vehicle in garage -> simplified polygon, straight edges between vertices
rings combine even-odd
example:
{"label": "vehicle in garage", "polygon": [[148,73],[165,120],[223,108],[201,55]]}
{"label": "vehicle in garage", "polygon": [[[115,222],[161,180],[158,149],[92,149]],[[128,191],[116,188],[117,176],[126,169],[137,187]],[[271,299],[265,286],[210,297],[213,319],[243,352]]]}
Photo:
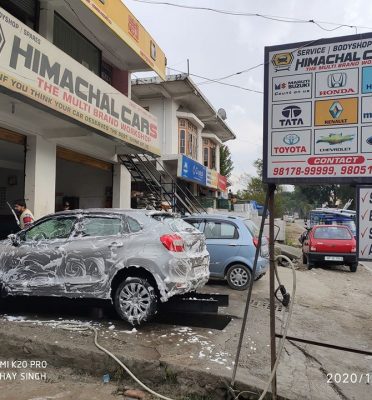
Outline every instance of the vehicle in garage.
{"label": "vehicle in garage", "polygon": [[[211,278],[226,279],[230,287],[237,290],[244,290],[249,286],[252,276],[253,266],[258,239],[259,230],[253,221],[243,217],[214,214],[202,214],[184,217],[185,222],[186,221],[205,234],[207,246],[210,256],[210,274]],[[263,237],[254,279],[256,280],[262,277],[266,273],[269,263],[268,239]]]}
{"label": "vehicle in garage", "polygon": [[1,295],[59,296],[73,298],[86,298],[111,299],[119,316],[134,325],[149,320],[156,313],[159,301],[165,302],[172,296],[193,291],[205,284],[209,277],[209,255],[206,248],[204,235],[179,218],[160,221],[153,219],[144,211],[130,210],[92,209],[61,212],[41,218],[31,227],[9,237],[0,243],[0,287]]}
{"label": "vehicle in garage", "polygon": [[316,225],[302,234],[299,240],[302,244],[303,263],[310,269],[319,264],[325,265],[332,264],[344,264],[350,267],[351,272],[356,272],[358,264],[356,253],[356,241],[351,230],[346,225]]}

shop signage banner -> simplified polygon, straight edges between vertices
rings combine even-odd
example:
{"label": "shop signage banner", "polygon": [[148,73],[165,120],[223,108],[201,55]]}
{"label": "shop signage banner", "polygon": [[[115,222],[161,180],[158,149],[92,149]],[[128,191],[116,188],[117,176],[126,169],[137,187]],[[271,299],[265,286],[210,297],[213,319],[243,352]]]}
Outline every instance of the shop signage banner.
{"label": "shop signage banner", "polygon": [[183,155],[182,156],[178,164],[178,175],[179,177],[190,181],[195,182],[201,185],[206,186],[206,174],[207,172],[205,167],[197,162]]}
{"label": "shop signage banner", "polygon": [[263,176],[265,182],[281,184],[322,183],[368,183],[372,174],[372,33],[341,37],[269,47],[265,48],[264,117],[264,156]]}
{"label": "shop signage banner", "polygon": [[223,192],[225,192],[227,189],[227,178],[224,176],[220,174],[218,174],[218,189]]}
{"label": "shop signage banner", "polygon": [[8,13],[0,7],[0,86],[17,93],[103,133],[111,137],[160,156],[160,141],[156,117],[151,114],[119,92],[96,75]]}
{"label": "shop signage banner", "polygon": [[166,58],[163,52],[145,29],[123,3],[119,0],[111,0],[103,2],[100,0],[79,0],[86,6],[121,39],[135,51],[164,81],[166,78]]}
{"label": "shop signage banner", "polygon": [[357,224],[358,250],[357,252],[359,260],[365,260],[372,261],[372,186],[357,187],[357,195],[358,199],[357,203],[358,207],[358,213],[357,211],[358,219]]}
{"label": "shop signage banner", "polygon": [[211,170],[213,169],[206,168],[207,171],[206,186],[209,187],[217,189],[218,187],[218,175],[219,175],[216,170]]}

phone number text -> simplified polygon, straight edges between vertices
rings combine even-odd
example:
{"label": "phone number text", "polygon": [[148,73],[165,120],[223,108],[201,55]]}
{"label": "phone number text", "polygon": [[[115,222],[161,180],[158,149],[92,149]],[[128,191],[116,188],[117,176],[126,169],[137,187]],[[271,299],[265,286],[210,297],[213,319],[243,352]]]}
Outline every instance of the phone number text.
{"label": "phone number text", "polygon": [[273,176],[299,176],[328,175],[361,175],[372,174],[372,166],[363,166],[357,165],[355,166],[342,166],[336,169],[334,166],[310,166],[304,167],[275,167],[273,170]]}

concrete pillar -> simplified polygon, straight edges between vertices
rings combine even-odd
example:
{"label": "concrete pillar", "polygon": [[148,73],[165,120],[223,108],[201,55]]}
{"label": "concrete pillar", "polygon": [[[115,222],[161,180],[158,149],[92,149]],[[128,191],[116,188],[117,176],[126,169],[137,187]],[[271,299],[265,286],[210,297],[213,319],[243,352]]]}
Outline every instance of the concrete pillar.
{"label": "concrete pillar", "polygon": [[131,207],[131,176],[128,170],[121,164],[118,163],[114,165],[113,186],[113,208],[122,208],[126,209]]}
{"label": "concrete pillar", "polygon": [[197,151],[197,160],[200,164],[204,165],[203,154],[203,146],[202,129],[200,128],[198,128],[197,133],[198,146]]}
{"label": "concrete pillar", "polygon": [[50,1],[44,0],[40,0],[40,6],[39,29],[39,34],[49,41],[53,43],[54,18],[54,8]]}
{"label": "concrete pillar", "polygon": [[40,136],[27,136],[27,146],[25,170],[25,199],[28,207],[33,212],[36,219],[51,213],[55,213],[55,194],[56,172],[56,144],[48,141]]}
{"label": "concrete pillar", "polygon": [[218,143],[216,146],[216,158],[215,162],[216,166],[216,170],[219,174],[220,172],[220,146]]}

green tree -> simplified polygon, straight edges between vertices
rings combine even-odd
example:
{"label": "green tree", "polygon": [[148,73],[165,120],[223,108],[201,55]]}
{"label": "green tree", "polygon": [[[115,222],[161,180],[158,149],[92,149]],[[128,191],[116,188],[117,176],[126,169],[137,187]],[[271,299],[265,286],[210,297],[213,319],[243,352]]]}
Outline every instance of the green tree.
{"label": "green tree", "polygon": [[220,148],[220,171],[221,175],[226,176],[224,177],[230,178],[232,172],[234,168],[233,162],[231,158],[231,153],[229,147],[225,145],[221,145]]}
{"label": "green tree", "polygon": [[[256,169],[257,176],[251,176],[246,173],[240,177],[240,181],[245,188],[237,193],[239,199],[252,201],[253,200],[262,205],[264,205],[267,189],[267,185],[263,183],[262,179],[263,165],[262,159],[256,159],[253,164]],[[274,217],[282,217],[283,213],[283,201],[282,197],[283,189],[281,186],[277,186],[277,189],[275,197],[275,206]]]}

